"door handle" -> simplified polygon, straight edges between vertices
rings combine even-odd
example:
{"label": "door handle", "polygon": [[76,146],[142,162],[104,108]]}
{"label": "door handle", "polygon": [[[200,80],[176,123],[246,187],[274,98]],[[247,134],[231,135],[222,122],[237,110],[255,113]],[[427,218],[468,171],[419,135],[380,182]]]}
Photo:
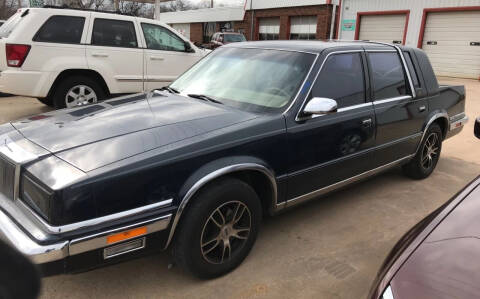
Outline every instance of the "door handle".
{"label": "door handle", "polygon": [[371,127],[372,123],[372,119],[370,118],[368,119],[366,119],[362,121],[362,126],[366,128]]}
{"label": "door handle", "polygon": [[95,57],[108,57],[108,54],[104,53],[92,53],[92,56]]}
{"label": "door handle", "polygon": [[417,109],[419,109],[419,112],[423,112],[426,111],[426,106],[421,106]]}
{"label": "door handle", "polygon": [[163,61],[164,59],[163,57],[155,56],[150,56],[150,60],[155,61]]}

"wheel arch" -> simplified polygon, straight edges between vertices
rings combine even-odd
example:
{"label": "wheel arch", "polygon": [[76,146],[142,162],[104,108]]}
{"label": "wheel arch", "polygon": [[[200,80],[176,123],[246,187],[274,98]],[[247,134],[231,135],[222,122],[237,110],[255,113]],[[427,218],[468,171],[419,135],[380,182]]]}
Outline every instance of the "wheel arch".
{"label": "wheel arch", "polygon": [[[276,204],[277,198],[277,185],[274,172],[261,161],[255,158],[245,159],[245,157],[222,159],[209,163],[193,173],[186,182],[181,189],[179,196],[181,200],[171,226],[167,241],[165,245],[165,249],[169,246],[172,240],[176,229],[180,223],[182,214],[187,208],[192,198],[202,189],[211,183],[221,178],[230,176],[244,181],[250,185],[256,191],[260,198],[263,208],[269,212],[273,209]],[[268,182],[268,189],[265,184]]]}
{"label": "wheel arch", "polygon": [[48,99],[52,97],[54,92],[62,80],[68,77],[73,76],[84,76],[93,77],[101,86],[107,96],[110,94],[110,90],[106,82],[100,73],[93,70],[87,69],[67,69],[59,73],[55,79],[47,95]]}
{"label": "wheel arch", "polygon": [[426,133],[431,125],[434,123],[438,123],[442,131],[443,138],[445,138],[448,131],[449,125],[449,118],[448,113],[444,110],[439,110],[431,113],[427,119],[422,129],[422,134],[421,138],[417,147],[417,152],[416,150],[417,153],[425,137]]}

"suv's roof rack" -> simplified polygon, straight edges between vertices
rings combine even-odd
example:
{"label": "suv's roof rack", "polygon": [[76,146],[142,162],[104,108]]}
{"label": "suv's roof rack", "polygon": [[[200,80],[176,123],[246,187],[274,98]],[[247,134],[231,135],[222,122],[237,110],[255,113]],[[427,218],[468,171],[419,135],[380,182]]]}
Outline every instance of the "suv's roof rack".
{"label": "suv's roof rack", "polygon": [[116,14],[121,15],[131,16],[135,16],[134,14],[130,13],[124,13],[120,11],[111,11],[101,10],[82,8],[73,8],[66,5],[59,6],[51,5],[45,5],[41,8],[60,9],[64,9],[75,10],[86,11],[102,13]]}

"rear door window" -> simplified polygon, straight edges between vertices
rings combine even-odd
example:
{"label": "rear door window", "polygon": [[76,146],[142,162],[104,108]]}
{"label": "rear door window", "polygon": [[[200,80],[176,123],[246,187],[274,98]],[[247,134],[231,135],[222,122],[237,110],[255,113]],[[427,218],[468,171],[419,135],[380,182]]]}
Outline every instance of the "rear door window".
{"label": "rear door window", "polygon": [[329,98],[337,101],[338,108],[342,108],[354,105],[365,103],[365,92],[364,73],[362,61],[360,53],[348,53],[344,54],[336,54],[328,57],[312,89],[312,97],[320,97]]}
{"label": "rear door window", "polygon": [[95,45],[102,46],[119,47],[134,48],[138,47],[134,23],[130,21],[126,21],[107,19],[96,18],[94,22],[91,45]]}
{"label": "rear door window", "polygon": [[372,82],[374,94],[374,99],[378,100],[391,98],[408,95],[407,83],[404,70],[399,55],[395,52],[372,52],[368,54],[370,63]]}
{"label": "rear door window", "polygon": [[85,17],[63,16],[52,16],[45,22],[36,34],[33,39],[33,41],[42,42],[60,43],[75,44],[80,44],[84,26],[85,21]]}

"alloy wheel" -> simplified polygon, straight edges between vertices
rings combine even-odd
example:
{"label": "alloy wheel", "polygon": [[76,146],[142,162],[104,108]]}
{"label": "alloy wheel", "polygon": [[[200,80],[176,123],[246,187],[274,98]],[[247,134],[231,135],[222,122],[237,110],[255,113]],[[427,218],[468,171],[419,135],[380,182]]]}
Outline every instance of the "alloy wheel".
{"label": "alloy wheel", "polygon": [[69,89],[65,97],[65,103],[67,108],[71,108],[85,105],[95,103],[97,102],[97,96],[95,92],[91,87],[84,85],[77,85]]}
{"label": "alloy wheel", "polygon": [[252,220],[249,208],[243,203],[239,201],[231,201],[223,204],[212,212],[204,225],[200,241],[201,252],[204,259],[208,262],[214,264],[221,264],[228,261],[243,248],[250,234]]}
{"label": "alloy wheel", "polygon": [[440,142],[440,141],[439,137],[437,133],[431,133],[427,138],[422,151],[421,162],[422,167],[427,170],[431,168],[433,166],[435,159],[437,159],[439,154]]}

